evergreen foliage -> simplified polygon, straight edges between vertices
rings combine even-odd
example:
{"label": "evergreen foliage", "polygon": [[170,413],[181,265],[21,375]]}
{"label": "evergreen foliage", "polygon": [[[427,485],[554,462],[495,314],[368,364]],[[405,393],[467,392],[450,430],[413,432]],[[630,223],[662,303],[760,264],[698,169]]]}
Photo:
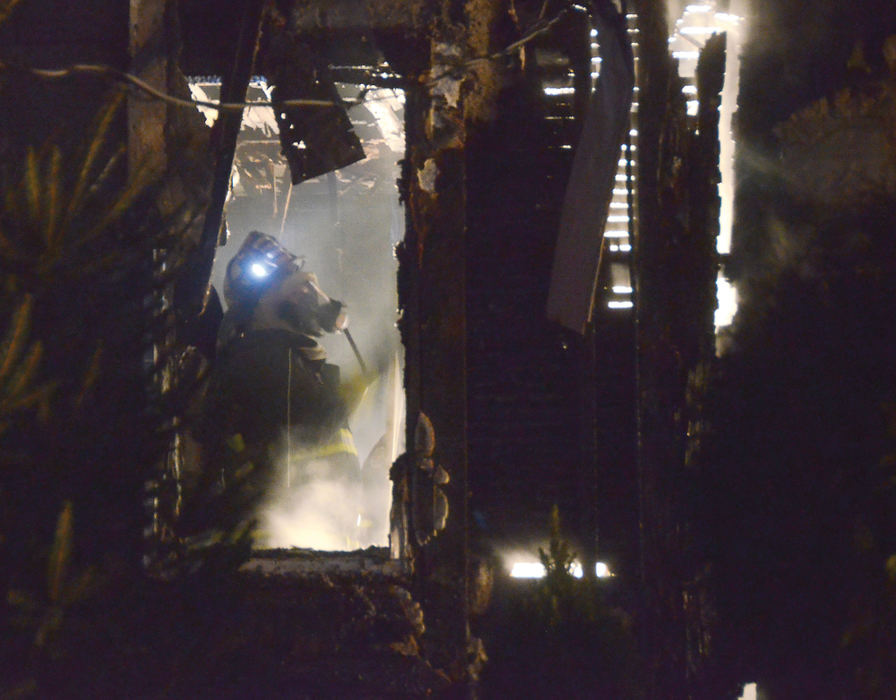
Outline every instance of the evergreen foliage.
{"label": "evergreen foliage", "polygon": [[[100,109],[94,131],[80,144],[49,141],[40,148],[29,148],[24,164],[6,162],[2,170],[0,218],[0,316],[3,320],[0,348],[0,559],[4,594],[2,655],[11,674],[3,679],[3,691],[46,692],[85,636],[83,626],[97,623],[83,612],[107,607],[98,619],[119,620],[118,630],[134,623],[134,617],[113,614],[126,599],[133,603],[142,582],[143,530],[152,522],[141,507],[146,483],[158,475],[171,442],[171,431],[188,393],[189,379],[162,375],[162,369],[177,350],[171,342],[176,321],[173,310],[164,301],[163,289],[183,270],[185,251],[182,234],[191,217],[183,211],[162,215],[158,208],[160,182],[125,156],[122,99],[119,95]],[[95,639],[77,653],[97,652],[107,644]],[[80,626],[68,623],[82,615]]]}
{"label": "evergreen foliage", "polygon": [[[631,620],[623,610],[608,603],[606,588],[611,582],[577,577],[573,574],[574,553],[562,532],[559,510],[555,504],[550,517],[548,550],[540,549],[539,554],[546,576],[537,581],[504,582],[503,589],[498,591],[496,604],[504,607],[496,613],[502,623],[501,629],[489,636],[488,649],[490,661],[483,673],[484,690],[496,697],[526,694],[530,697],[576,697],[625,699],[642,697],[638,676],[639,662]],[[503,673],[500,679],[490,675],[492,664]]]}

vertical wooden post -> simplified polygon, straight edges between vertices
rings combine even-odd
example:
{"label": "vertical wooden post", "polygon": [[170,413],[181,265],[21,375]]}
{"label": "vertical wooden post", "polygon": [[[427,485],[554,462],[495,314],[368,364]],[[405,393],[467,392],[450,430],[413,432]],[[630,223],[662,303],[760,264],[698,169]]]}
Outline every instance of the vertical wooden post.
{"label": "vertical wooden post", "polygon": [[[400,326],[406,350],[407,432],[408,454],[405,459],[410,495],[408,531],[418,593],[427,611],[427,627],[440,639],[441,650],[465,651],[468,634],[467,595],[467,498],[466,279],[465,233],[466,223],[464,120],[459,104],[446,100],[435,86],[447,63],[441,52],[452,47],[449,38],[433,37],[432,41],[428,87],[409,91],[406,97],[406,136],[408,147],[403,176],[408,218],[405,239],[400,249],[399,300],[402,311]],[[413,458],[415,432],[421,412],[429,419],[435,434],[434,464],[447,470],[451,482],[439,487],[447,498],[449,510],[445,529],[433,537],[431,517],[436,495],[434,485]]]}
{"label": "vertical wooden post", "polygon": [[[230,180],[237,140],[242,122],[242,110],[230,111],[219,111],[214,128],[216,134],[212,144],[216,153],[210,198],[196,255],[191,273],[176,292],[176,302],[179,306],[199,311],[204,302],[206,287],[210,276],[223,219],[224,206],[230,187]],[[223,77],[220,94],[220,102],[244,102],[255,59],[265,0],[243,0],[240,16],[240,26],[229,72]]]}

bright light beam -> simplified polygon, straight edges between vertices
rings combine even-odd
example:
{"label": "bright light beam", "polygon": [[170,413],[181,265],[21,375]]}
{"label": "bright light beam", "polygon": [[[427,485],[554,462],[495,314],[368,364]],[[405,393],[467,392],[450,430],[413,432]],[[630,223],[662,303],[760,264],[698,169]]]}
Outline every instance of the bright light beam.
{"label": "bright light beam", "polygon": [[749,683],[744,686],[742,696],[737,700],[757,700],[758,694],[758,689],[756,683]]}
{"label": "bright light beam", "polygon": [[[544,566],[540,562],[526,561],[517,561],[512,564],[510,574],[511,578],[528,579],[538,579],[543,578],[546,574]],[[595,565],[595,575],[599,578],[608,578],[613,576],[606,562],[597,562]],[[574,578],[581,579],[583,576],[583,569],[581,563],[574,561],[571,566],[570,572]]]}
{"label": "bright light beam", "polygon": [[535,562],[516,562],[511,566],[510,577],[515,578],[534,579],[543,578],[545,575],[545,568],[541,563]]}

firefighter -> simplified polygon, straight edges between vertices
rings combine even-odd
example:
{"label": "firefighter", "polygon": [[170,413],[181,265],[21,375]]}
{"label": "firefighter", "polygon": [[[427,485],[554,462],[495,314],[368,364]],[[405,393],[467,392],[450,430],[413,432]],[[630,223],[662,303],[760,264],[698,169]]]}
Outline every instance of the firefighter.
{"label": "firefighter", "polygon": [[253,230],[228,265],[223,290],[228,308],[221,323],[216,359],[209,379],[199,437],[205,448],[205,469],[183,520],[197,529],[218,528],[226,532],[256,524],[255,546],[269,546],[277,540],[264,527],[263,510],[299,509],[311,487],[325,480],[340,497],[330,505],[327,518],[317,524],[334,548],[347,548],[354,544],[358,508],[351,503],[359,498],[360,464],[348,424],[349,404],[341,386],[338,366],[328,363],[326,351],[318,339],[325,333],[333,333],[347,328],[346,306],[323,293],[315,275],[302,269],[305,262],[283,248],[275,238]]}

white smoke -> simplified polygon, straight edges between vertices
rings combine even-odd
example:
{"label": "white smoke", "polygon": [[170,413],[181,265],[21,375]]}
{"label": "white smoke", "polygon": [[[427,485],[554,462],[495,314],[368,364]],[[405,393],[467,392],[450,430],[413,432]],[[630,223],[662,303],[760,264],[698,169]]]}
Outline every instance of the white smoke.
{"label": "white smoke", "polygon": [[[261,196],[237,196],[228,203],[226,214],[232,239],[217,254],[211,281],[221,291],[224,270],[250,230],[260,230],[277,237],[288,250],[306,258],[305,270],[315,272],[325,293],[348,304],[349,328],[368,369],[368,376],[362,377],[360,366],[345,337],[338,333],[321,338],[330,362],[339,366],[343,383],[368,383],[366,394],[348,420],[362,469],[355,483],[322,473],[297,487],[286,488],[286,456],[272,492],[260,513],[261,546],[339,550],[388,545],[388,518],[391,501],[390,465],[404,448],[404,401],[402,383],[403,351],[397,329],[397,262],[392,248],[404,235],[404,216],[398,200],[399,159],[404,156],[403,94],[396,90],[370,90],[363,104],[348,111],[368,157],[345,168],[291,187],[285,168],[267,180],[253,180]],[[340,86],[346,97],[352,98],[351,86]],[[248,187],[250,172],[241,175]]]}
{"label": "white smoke", "polygon": [[302,445],[284,446],[272,491],[259,510],[259,529],[256,546],[263,548],[286,548],[297,547],[333,551],[388,545],[391,496],[390,466],[404,448],[404,403],[399,357],[395,354],[393,361],[370,387],[360,405],[349,419],[360,459],[357,472],[347,473],[343,462],[341,470],[324,460],[301,463],[287,456],[291,450],[301,451]]}
{"label": "white smoke", "polygon": [[360,545],[361,508],[360,497],[360,483],[351,484],[322,474],[296,488],[276,492],[261,512],[259,537],[257,544],[265,548],[282,548],[299,547],[330,551],[358,549]]}

